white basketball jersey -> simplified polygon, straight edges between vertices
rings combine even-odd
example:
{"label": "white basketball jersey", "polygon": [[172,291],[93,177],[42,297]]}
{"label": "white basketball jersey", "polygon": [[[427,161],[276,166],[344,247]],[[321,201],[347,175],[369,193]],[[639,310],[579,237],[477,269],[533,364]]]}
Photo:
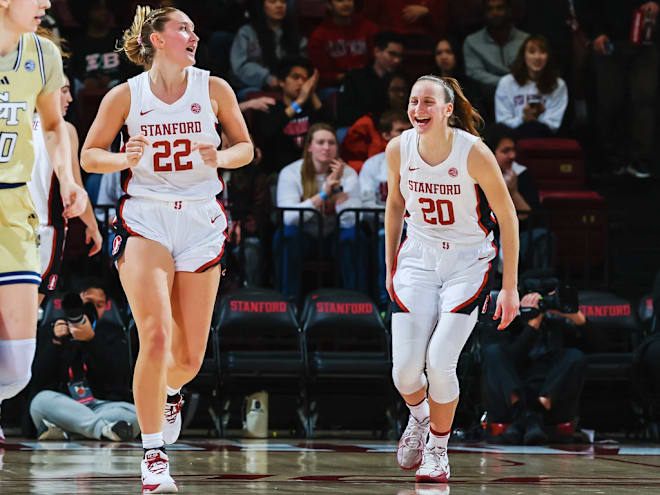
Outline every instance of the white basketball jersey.
{"label": "white basketball jersey", "polygon": [[223,189],[217,168],[210,167],[204,163],[198,151],[192,151],[192,144],[196,141],[212,144],[219,148],[221,140],[216,129],[217,119],[212,108],[209,91],[209,72],[193,67],[187,67],[187,85],[184,95],[174,103],[167,104],[157,98],[151,91],[148,71],[128,80],[131,94],[131,103],[126,125],[130,137],[143,133],[152,145],[145,148],[143,156],[137,166],[122,172],[122,185],[124,192],[131,196],[164,200],[189,199],[212,199]]}
{"label": "white basketball jersey", "polygon": [[33,118],[33,131],[34,165],[32,170],[31,179],[28,186],[41,225],[56,225],[65,224],[61,215],[62,211],[61,200],[59,192],[59,184],[54,173],[47,149],[39,115],[35,112]]}
{"label": "white basketball jersey", "polygon": [[479,138],[460,129],[452,128],[454,132],[452,142],[452,148],[446,160],[432,167],[422,159],[418,150],[418,133],[413,129],[405,130],[401,136],[401,149],[400,187],[408,214],[406,218],[408,232],[431,241],[443,240],[458,243],[477,243],[492,239],[490,209],[482,190],[468,172],[467,159],[472,146]]}

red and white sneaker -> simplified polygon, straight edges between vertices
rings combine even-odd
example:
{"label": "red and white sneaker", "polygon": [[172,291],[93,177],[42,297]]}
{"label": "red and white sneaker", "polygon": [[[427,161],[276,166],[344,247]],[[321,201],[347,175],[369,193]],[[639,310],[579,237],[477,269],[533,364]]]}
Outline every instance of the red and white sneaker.
{"label": "red and white sneaker", "polygon": [[163,493],[174,493],[178,492],[178,487],[172,478],[169,473],[169,462],[167,454],[162,449],[151,449],[146,451],[143,459],[141,463],[142,481],[142,494]]}
{"label": "red and white sneaker", "polygon": [[165,444],[172,444],[176,442],[180,434],[182,421],[181,416],[181,409],[184,402],[181,394],[177,394],[179,399],[174,402],[166,402],[165,407],[163,421],[163,440]]}
{"label": "red and white sneaker", "polygon": [[426,446],[424,449],[421,464],[416,472],[416,482],[424,482],[447,483],[450,477],[450,470],[447,452],[445,448],[437,446]]}
{"label": "red and white sneaker", "polygon": [[428,417],[423,421],[419,421],[410,413],[407,426],[398,444],[397,451],[397,459],[399,466],[403,469],[408,470],[417,469],[422,461],[422,454],[426,443],[430,428],[430,421]]}

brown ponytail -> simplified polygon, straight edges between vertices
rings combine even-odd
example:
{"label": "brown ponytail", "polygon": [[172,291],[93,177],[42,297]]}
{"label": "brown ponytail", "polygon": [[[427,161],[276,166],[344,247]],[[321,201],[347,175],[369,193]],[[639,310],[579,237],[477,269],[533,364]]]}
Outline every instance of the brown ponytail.
{"label": "brown ponytail", "polygon": [[151,67],[155,53],[155,49],[152,44],[150,36],[154,32],[162,32],[170,14],[179,10],[169,7],[153,10],[148,6],[142,6],[138,5],[136,11],[132,25],[124,31],[122,38],[121,46],[117,46],[117,51],[124,51],[129,60],[135,64],[143,67],[148,70]]}
{"label": "brown ponytail", "polygon": [[53,42],[58,48],[63,59],[70,58],[71,54],[68,48],[68,43],[65,39],[60,37],[51,29],[44,27],[40,25],[37,29],[36,34]]}
{"label": "brown ponytail", "polygon": [[434,82],[442,87],[444,91],[445,101],[453,103],[454,107],[453,113],[448,120],[449,125],[463,130],[476,136],[480,136],[477,129],[483,127],[484,123],[483,119],[476,109],[474,109],[469,101],[465,96],[459,83],[456,79],[449,77],[440,77],[433,75],[426,75],[417,79],[417,82],[426,80]]}

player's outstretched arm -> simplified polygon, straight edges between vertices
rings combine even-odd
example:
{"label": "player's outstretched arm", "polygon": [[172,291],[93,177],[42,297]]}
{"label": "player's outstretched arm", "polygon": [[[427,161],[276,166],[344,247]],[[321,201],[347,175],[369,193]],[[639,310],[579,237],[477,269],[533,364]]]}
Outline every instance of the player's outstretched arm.
{"label": "player's outstretched arm", "polygon": [[[144,148],[150,143],[142,135],[133,137],[127,144],[126,152],[116,153],[108,151],[112,143],[124,124],[130,109],[130,89],[128,83],[123,83],[111,89],[103,98],[96,116],[89,130],[81,151],[81,166],[86,172],[95,173],[109,173],[126,169],[137,164]],[[129,150],[129,143],[131,143],[133,149]]]}
{"label": "player's outstretched arm", "polygon": [[396,137],[388,143],[386,150],[386,159],[388,167],[388,192],[385,213],[385,244],[386,266],[386,287],[391,299],[393,299],[392,288],[392,270],[396,254],[400,244],[403,225],[403,219],[405,211],[405,202],[400,190],[400,138]]}
{"label": "player's outstretched arm", "polygon": [[468,157],[468,172],[478,183],[485,194],[489,204],[496,216],[500,229],[503,258],[503,276],[502,289],[498,298],[495,318],[503,318],[498,329],[505,329],[517,315],[519,308],[519,298],[517,290],[519,243],[518,221],[514,205],[494,155],[483,142],[479,141],[473,145]]}

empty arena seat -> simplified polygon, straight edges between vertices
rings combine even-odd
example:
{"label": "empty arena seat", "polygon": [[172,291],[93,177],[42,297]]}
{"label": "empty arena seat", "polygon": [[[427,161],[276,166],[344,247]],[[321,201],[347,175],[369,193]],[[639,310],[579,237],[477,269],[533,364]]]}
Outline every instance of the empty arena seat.
{"label": "empty arena seat", "polygon": [[[320,404],[318,409],[312,408],[310,421],[312,430],[319,414],[327,425],[333,427],[358,427],[360,415],[373,430],[382,425],[383,416],[378,415],[394,405],[391,378],[391,361],[388,334],[377,307],[369,297],[359,292],[337,289],[319,289],[307,295],[301,318],[307,351],[308,369],[308,388],[312,404]],[[370,396],[369,412],[377,415],[369,417],[366,410],[357,415],[354,407],[346,407],[345,401],[363,399],[366,394]],[[381,425],[375,425],[379,418]]]}
{"label": "empty arena seat", "polygon": [[[269,421],[271,426],[296,427],[300,425],[287,423],[298,416],[297,408],[306,406],[304,345],[294,305],[286,300],[282,294],[271,289],[253,288],[242,288],[223,297],[220,302],[217,329],[221,359],[222,387],[225,421],[229,420],[231,404],[240,406],[245,395],[258,390],[265,390],[271,393],[292,397],[296,400],[270,401]],[[239,393],[239,401],[232,400]]]}
{"label": "empty arena seat", "polygon": [[605,380],[613,378],[624,378],[629,371],[632,360],[632,351],[638,344],[640,340],[640,330],[635,309],[631,303],[626,299],[611,293],[596,291],[579,291],[579,298],[580,309],[590,323],[583,335],[585,346],[583,350],[588,358],[588,377],[592,379]]}
{"label": "empty arena seat", "polygon": [[585,183],[584,153],[579,143],[571,139],[550,138],[520,139],[517,143],[517,161],[527,167],[538,189],[581,189]]}
{"label": "empty arena seat", "polygon": [[550,231],[554,233],[556,239],[558,263],[562,270],[572,272],[584,270],[585,279],[589,279],[590,267],[598,266],[602,268],[605,277],[606,260],[608,244],[607,229],[607,217],[604,198],[594,191],[583,191],[571,190],[555,191],[543,190],[538,193]]}

